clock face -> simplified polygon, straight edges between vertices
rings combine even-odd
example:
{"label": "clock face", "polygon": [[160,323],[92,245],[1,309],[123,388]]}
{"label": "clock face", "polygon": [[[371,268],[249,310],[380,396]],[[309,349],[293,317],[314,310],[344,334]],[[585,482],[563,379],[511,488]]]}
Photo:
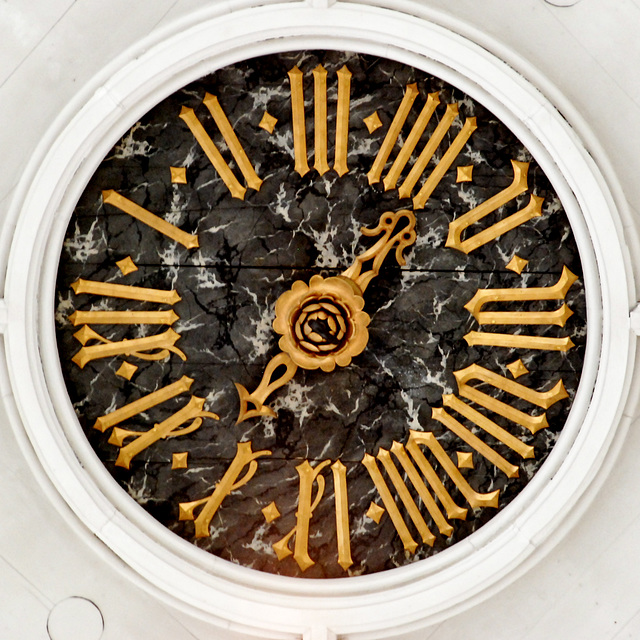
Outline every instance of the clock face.
{"label": "clock face", "polygon": [[207,552],[256,570],[298,577],[345,577],[387,570],[430,557],[474,533],[522,492],[553,449],[566,421],[579,382],[586,341],[585,297],[579,254],[561,202],[537,162],[511,131],[483,106],[444,81],[397,62],[366,55],[328,51],[273,54],[226,67],[175,92],[134,124],[97,168],[74,211],[60,255],[55,315],[61,367],[78,420],[99,459],[123,490],[166,527]]}

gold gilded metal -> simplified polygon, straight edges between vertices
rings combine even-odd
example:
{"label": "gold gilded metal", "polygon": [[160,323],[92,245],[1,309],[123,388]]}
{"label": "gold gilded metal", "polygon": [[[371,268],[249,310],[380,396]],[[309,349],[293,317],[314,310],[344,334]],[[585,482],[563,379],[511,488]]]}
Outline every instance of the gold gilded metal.
{"label": "gold gilded metal", "polygon": [[192,108],[182,106],[179,116],[187,125],[198,143],[226,186],[233,197],[243,201],[247,190],[238,180],[223,157],[218,148],[205,129]]}
{"label": "gold gilded metal", "polygon": [[346,174],[349,170],[347,165],[348,145],[350,102],[351,80],[352,74],[345,64],[337,71],[338,81],[337,112],[336,119],[335,148],[334,169],[340,177]]}
{"label": "gold gilded metal", "polygon": [[[433,519],[440,532],[448,537],[453,533],[453,528],[448,522],[428,490],[426,485],[420,476],[416,468],[407,454],[405,446],[394,440],[391,450],[399,461],[404,470]],[[387,464],[383,458],[382,460],[383,464],[387,470],[389,464],[392,464],[388,456],[384,456],[388,460]],[[394,474],[389,474],[393,481]]]}
{"label": "gold gilded metal", "polygon": [[[413,166],[409,174],[400,187],[398,191],[399,197],[404,198],[410,197],[412,191],[420,177],[424,172],[426,167],[459,113],[459,107],[457,103],[447,105],[444,115],[430,137]],[[433,110],[440,103],[436,93],[433,105]],[[429,100],[425,106],[429,106]]]}
{"label": "gold gilded metal", "polygon": [[[384,448],[380,448],[376,457],[382,464],[393,484],[398,494],[417,530],[421,537],[422,541],[431,547],[435,541],[435,537],[428,527],[406,485],[391,458],[390,452]],[[418,478],[419,484],[424,484],[419,478],[416,471],[414,476]],[[410,480],[415,479],[409,474]],[[411,464],[407,457],[407,461]]]}
{"label": "gold gilded metal", "polygon": [[528,260],[522,258],[516,255],[515,254],[506,266],[506,268],[518,274],[521,274],[523,270],[526,266],[528,264]]}
{"label": "gold gilded metal", "polygon": [[[295,374],[297,367],[313,370],[319,368],[327,372],[334,370],[335,366],[347,366],[353,358],[364,350],[368,341],[369,316],[363,311],[364,301],[362,295],[371,281],[378,273],[385,258],[394,246],[396,259],[401,266],[406,262],[401,252],[415,241],[415,215],[406,209],[396,213],[388,212],[382,215],[376,229],[362,228],[362,234],[369,236],[382,235],[375,245],[356,258],[352,266],[339,276],[324,278],[315,274],[307,284],[301,281],[294,282],[290,290],[282,294],[276,303],[276,317],[273,324],[274,330],[281,335],[279,346],[282,351],[269,362],[258,388],[251,394],[242,384],[236,383],[240,401],[239,422],[257,416],[275,416],[273,410],[263,404],[273,391],[287,383]],[[370,262],[371,268],[363,272],[364,265]],[[401,222],[406,224],[396,231]]]}
{"label": "gold gilded metal", "polygon": [[414,210],[423,208],[433,192],[458,155],[473,133],[477,128],[476,118],[467,118],[464,125],[425,182],[418,193],[413,199]]}
{"label": "gold gilded metal", "polygon": [[465,182],[469,182],[473,180],[473,171],[474,165],[468,165],[464,166],[457,166],[457,173],[456,182],[458,183]]}
{"label": "gold gilded metal", "polygon": [[188,469],[188,452],[179,452],[172,454],[172,469]]}
{"label": "gold gilded metal", "polygon": [[401,539],[405,550],[414,553],[418,545],[412,537],[410,532],[380,471],[374,457],[367,453],[363,457],[362,463],[369,473],[388,513]]}
{"label": "gold gilded metal", "polygon": [[[412,448],[407,445],[407,449],[413,458],[419,469],[436,496],[445,509],[448,518],[455,519],[466,519],[467,513],[467,509],[458,506],[453,500],[449,493],[440,480],[435,470],[431,464],[417,448]],[[401,451],[400,447],[391,448],[402,463]],[[439,518],[436,509],[432,512]]]}
{"label": "gold gilded metal", "polygon": [[[115,342],[106,339],[92,329],[88,325],[84,325],[74,336],[83,346],[71,360],[81,368],[93,360],[120,355],[133,356],[145,360],[161,360],[167,358],[171,352],[179,356],[182,360],[186,360],[186,356],[181,350],[174,346],[181,335],[170,329],[158,335]],[[102,344],[86,346],[87,341],[96,340]]]}
{"label": "gold gilded metal", "polygon": [[[400,266],[404,266],[406,262],[402,252],[416,240],[415,223],[415,216],[411,211],[404,209],[395,213],[387,212],[382,215],[378,225],[373,229],[362,228],[361,232],[365,235],[370,237],[382,234],[381,238],[369,249],[357,256],[352,266],[341,275],[354,281],[363,293],[373,278],[377,276],[384,260],[393,246],[397,244],[395,255],[397,261]],[[372,267],[367,271],[362,273],[363,266],[367,261],[372,261]],[[406,225],[394,234],[394,231],[401,220],[405,221]]]}
{"label": "gold gilded metal", "polygon": [[116,262],[116,264],[123,275],[127,275],[138,270],[138,268],[130,256],[126,256],[128,257]]}
{"label": "gold gilded metal", "polygon": [[327,70],[320,64],[313,70],[314,82],[314,152],[315,154],[314,167],[321,176],[329,170],[327,151]]}
{"label": "gold gilded metal", "polygon": [[499,221],[462,241],[461,236],[465,230],[519,195],[525,192],[528,187],[527,178],[529,163],[511,160],[514,173],[512,184],[449,224],[449,232],[445,246],[456,249],[466,254],[535,217],[540,216],[543,199],[532,195],[529,204],[519,211]]}
{"label": "gold gilded metal", "polygon": [[[205,399],[193,395],[186,406],[179,410],[173,415],[160,423],[155,424],[151,429],[143,432],[114,427],[108,442],[121,448],[114,465],[129,469],[131,460],[140,453],[160,440],[187,435],[197,430],[203,422],[203,418],[207,417],[218,420],[219,416],[214,413],[203,410]],[[180,428],[184,423],[191,421],[189,426]],[[133,438],[128,444],[124,445],[124,441]]]}
{"label": "gold gilded metal", "polygon": [[336,525],[338,554],[338,563],[346,572],[353,563],[351,555],[347,484],[346,473],[346,466],[339,460],[331,464],[334,486]]}
{"label": "gold gilded metal", "polygon": [[185,167],[177,167],[169,166],[170,171],[171,181],[174,184],[187,184],[186,169]]}
{"label": "gold gilded metal", "polygon": [[511,348],[545,350],[566,352],[575,345],[570,337],[557,338],[537,336],[494,333],[471,331],[463,337],[469,346],[491,346]]}
{"label": "gold gilded metal", "polygon": [[[251,480],[258,468],[257,458],[271,455],[272,451],[264,450],[253,452],[251,442],[237,442],[237,450],[234,459],[210,496],[194,501],[179,504],[179,521],[195,520],[195,534],[197,538],[209,536],[209,529],[211,521],[224,499],[232,493],[246,484]],[[203,507],[196,518],[194,511],[201,507]],[[248,465],[248,469],[238,481],[239,476]]]}
{"label": "gold gilded metal", "polygon": [[257,176],[256,172],[224,111],[221,106],[217,97],[207,92],[204,97],[203,102],[211,114],[222,135],[248,186],[254,190],[259,191],[263,181]]}
{"label": "gold gilded metal", "polygon": [[261,510],[266,522],[269,523],[273,521],[282,515],[273,501]]}
{"label": "gold gilded metal", "polygon": [[[473,422],[487,433],[507,446],[523,458],[527,459],[536,457],[533,447],[524,443],[519,439],[498,425],[493,421],[452,394],[447,394],[442,397],[444,405],[452,409],[469,420]],[[482,455],[484,455],[483,451],[479,450],[470,440],[465,440],[471,446]],[[526,413],[526,419],[531,418]],[[472,435],[471,441],[476,437]],[[517,471],[516,475],[508,477],[517,477]]]}
{"label": "gold gilded metal", "polygon": [[183,375],[179,380],[171,384],[161,388],[107,414],[98,418],[92,427],[104,433],[108,429],[136,415],[156,406],[189,390],[194,381],[193,379]]}
{"label": "gold gilded metal", "polygon": [[[276,317],[273,323],[274,330],[281,335],[279,346],[291,359],[294,364],[305,369],[313,370],[319,368],[326,372],[333,371],[336,366],[347,366],[353,358],[364,350],[368,341],[368,330],[369,316],[363,310],[364,300],[357,285],[344,275],[326,278],[315,274],[307,284],[301,281],[294,282],[291,290],[282,294],[276,303]],[[315,328],[319,322],[326,322],[327,333],[321,335]]]}
{"label": "gold gilded metal", "polygon": [[128,380],[130,380],[138,369],[138,366],[132,364],[125,361],[121,365],[115,373],[119,376]]}
{"label": "gold gilded metal", "polygon": [[505,366],[515,379],[525,374],[529,373],[529,371],[522,361],[523,360],[519,359]]}
{"label": "gold gilded metal", "polygon": [[[440,533],[448,537],[453,533],[453,527],[447,520],[432,496],[420,474],[424,477],[446,511],[449,518],[466,519],[467,510],[456,505],[433,468],[416,445],[415,441],[410,438],[407,448],[397,441],[392,444],[391,451],[400,463],[404,472],[430,514]],[[389,451],[381,447],[376,457],[382,464],[405,508],[425,544],[433,545],[435,537],[426,524],[406,484],[392,460]],[[367,469],[402,541],[405,549],[413,553],[418,544],[413,539],[380,472],[375,459],[367,453],[362,462]],[[449,468],[445,467],[448,473],[452,467],[455,471],[454,480],[461,481],[461,485],[468,488],[467,495],[479,497],[478,506],[482,503],[483,495],[474,493],[449,459]],[[384,510],[372,502],[367,515],[378,523]],[[418,468],[414,465],[407,452],[410,454]],[[447,457],[442,449],[441,454]],[[494,496],[489,496],[492,501]]]}
{"label": "gold gilded metal", "polygon": [[89,294],[126,299],[159,303],[173,305],[182,299],[175,290],[163,290],[97,281],[79,279],[70,285],[76,295],[85,294]]}
{"label": "gold gilded metal", "polygon": [[363,118],[363,122],[364,122],[370,134],[372,133],[382,126],[382,124],[376,109],[369,117]]}
{"label": "gold gilded metal", "polygon": [[385,137],[372,166],[367,175],[369,184],[373,184],[379,182],[385,165],[396,142],[413,104],[419,93],[416,83],[407,85],[405,93]]}
{"label": "gold gilded metal", "polygon": [[537,391],[478,365],[474,364],[464,369],[454,372],[458,388],[458,394],[528,429],[531,433],[535,433],[541,429],[549,426],[545,413],[539,416],[531,416],[491,396],[468,384],[469,380],[478,380],[537,406],[546,409],[559,401],[568,397],[562,379],[558,380],[554,387],[544,392]]}
{"label": "gold gilded metal", "polygon": [[300,176],[304,176],[310,169],[308,165],[307,153],[306,130],[304,104],[303,79],[303,74],[296,65],[288,73],[290,82],[291,92],[292,121],[294,145],[295,169]]}
{"label": "gold gilded metal", "polygon": [[69,315],[70,322],[75,326],[86,324],[142,324],[173,325],[180,317],[172,310],[166,311],[76,311]]}
{"label": "gold gilded metal", "polygon": [[[297,366],[286,353],[279,353],[268,363],[259,386],[251,393],[241,384],[235,383],[240,399],[240,410],[236,424],[248,419],[261,416],[276,416],[275,412],[263,403],[271,393],[291,380],[297,371]],[[274,378],[275,371],[282,370],[283,365],[285,369],[283,374]],[[249,409],[249,403],[253,405],[255,409]]]}
{"label": "gold gilded metal", "polygon": [[[404,143],[393,164],[383,181],[385,190],[389,190],[395,187],[400,176],[411,156],[427,125],[440,102],[439,94],[437,92],[428,94],[427,100],[416,121],[413,126],[409,135]],[[431,144],[431,140],[435,135],[435,131],[434,134],[427,144],[427,146]]]}
{"label": "gold gilded metal", "polygon": [[[433,432],[421,432],[410,429],[410,435],[406,447],[425,477],[428,477],[429,470],[434,471],[420,449],[420,445],[426,445],[436,458],[443,469],[458,488],[472,508],[487,507],[498,507],[499,495],[500,491],[496,490],[489,493],[481,493],[474,490],[469,484],[437,440]],[[446,491],[441,482],[439,487],[432,485],[440,500],[444,503],[438,491]],[[464,513],[463,520],[466,516],[466,511],[455,505],[458,510]],[[449,495],[448,499],[453,502]]]}
{"label": "gold gilded metal", "polygon": [[458,468],[467,468],[474,469],[473,452],[466,452],[456,451],[457,459],[457,464]]}
{"label": "gold gilded metal", "polygon": [[372,501],[365,515],[370,519],[379,524],[383,514],[387,511],[385,509]]}
{"label": "gold gilded metal", "polygon": [[[432,417],[441,423],[480,454],[502,471],[510,478],[515,478],[519,476],[519,471],[517,466],[510,463],[491,447],[484,442],[449,414],[442,408],[432,408]],[[469,409],[471,408],[458,400],[457,404],[453,402],[458,399],[453,396],[443,396],[443,402],[449,401],[449,404],[455,404],[454,408],[460,412],[465,411],[465,408]],[[502,430],[501,436],[510,435]],[[480,420],[481,424],[478,426],[486,426],[484,422]],[[474,412],[480,416],[479,412]]]}
{"label": "gold gilded metal", "polygon": [[578,278],[565,265],[558,281],[555,285],[543,287],[492,289],[479,289],[470,301],[464,306],[481,325],[491,325],[500,324],[504,325],[523,324],[564,326],[567,320],[574,312],[564,303],[559,309],[552,311],[480,311],[485,304],[497,302],[516,302],[527,301],[560,300],[564,299],[569,289]]}
{"label": "gold gilded metal", "polygon": [[265,130],[270,134],[272,134],[274,130],[277,123],[278,119],[272,115],[271,115],[266,109],[258,126]]}
{"label": "gold gilded metal", "polygon": [[[283,538],[272,545],[279,560],[283,559],[293,554],[295,561],[303,572],[315,563],[308,554],[309,527],[313,512],[321,500],[325,487],[325,478],[320,472],[330,464],[331,460],[324,460],[312,468],[308,459],[296,467],[300,480],[298,505],[296,513],[296,525]],[[290,549],[289,542],[295,534],[294,551]],[[318,485],[314,497],[313,490],[314,483]]]}
{"label": "gold gilded metal", "polygon": [[197,235],[189,234],[176,227],[172,224],[150,212],[132,201],[113,190],[105,190],[102,193],[104,203],[112,205],[150,227],[178,243],[188,249],[195,248],[199,246]]}

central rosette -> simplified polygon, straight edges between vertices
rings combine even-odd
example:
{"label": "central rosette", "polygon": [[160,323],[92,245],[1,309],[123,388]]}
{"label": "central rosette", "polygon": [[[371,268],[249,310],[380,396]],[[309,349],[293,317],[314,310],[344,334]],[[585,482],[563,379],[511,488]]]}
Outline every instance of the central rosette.
{"label": "central rosette", "polygon": [[368,341],[368,326],[370,319],[367,313],[363,311],[364,301],[361,290],[352,279],[342,276],[325,278],[315,274],[308,284],[296,280],[290,290],[281,295],[276,304],[276,317],[273,323],[274,330],[281,335],[279,346],[297,366],[307,369],[321,369],[327,372],[334,370],[335,366],[347,366],[353,358],[363,351]]}

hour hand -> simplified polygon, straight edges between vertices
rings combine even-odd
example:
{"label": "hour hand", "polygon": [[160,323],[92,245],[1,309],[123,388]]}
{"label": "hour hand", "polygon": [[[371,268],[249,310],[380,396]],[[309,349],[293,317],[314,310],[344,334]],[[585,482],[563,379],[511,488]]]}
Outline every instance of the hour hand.
{"label": "hour hand", "polygon": [[[363,310],[364,304],[363,291],[378,273],[384,260],[392,248],[396,246],[395,256],[399,264],[404,265],[403,249],[415,242],[415,217],[411,211],[402,210],[396,213],[388,212],[382,215],[375,229],[362,228],[363,235],[373,236],[382,235],[376,244],[356,258],[353,265],[340,275],[326,278],[315,274],[308,283],[297,281],[276,301],[276,317],[273,323],[274,330],[280,335],[279,346],[282,352],[275,356],[268,364],[260,384],[254,392],[249,393],[244,386],[236,383],[240,399],[240,410],[237,422],[259,416],[274,416],[275,412],[263,403],[273,391],[287,383],[295,374],[298,367],[310,370],[319,369],[329,372],[337,366],[347,366],[355,355],[359,355],[367,345],[370,316]],[[371,261],[370,269],[363,272],[363,266]]]}

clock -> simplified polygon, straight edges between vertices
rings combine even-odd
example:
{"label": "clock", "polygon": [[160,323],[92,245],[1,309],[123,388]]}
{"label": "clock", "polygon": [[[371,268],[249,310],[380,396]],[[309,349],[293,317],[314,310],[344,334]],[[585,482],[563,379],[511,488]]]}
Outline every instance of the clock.
{"label": "clock", "polygon": [[259,637],[370,640],[421,631],[509,586],[570,529],[598,489],[622,442],[634,339],[628,328],[634,278],[627,264],[615,186],[599,167],[597,147],[564,98],[549,86],[532,87],[528,65],[486,40],[482,47],[439,25],[433,11],[318,0],[200,13],[198,20],[144,41],[95,77],[53,124],[22,178],[5,225],[9,254],[0,320],[8,366],[0,381],[14,432],[43,493],[104,564],[169,606],[220,629]]}
{"label": "clock", "polygon": [[405,63],[378,56],[329,50],[267,54],[225,66],[172,93],[137,120],[100,162],[75,205],[60,251],[55,300],[56,340],[67,393],[87,442],[121,491],[174,534],[210,554],[254,570],[299,578],[351,578],[427,561],[473,535],[513,503],[544,466],[564,428],[580,383],[587,342],[587,315],[583,267],[572,227],[551,181],[523,142],[485,106],[445,80]]}

